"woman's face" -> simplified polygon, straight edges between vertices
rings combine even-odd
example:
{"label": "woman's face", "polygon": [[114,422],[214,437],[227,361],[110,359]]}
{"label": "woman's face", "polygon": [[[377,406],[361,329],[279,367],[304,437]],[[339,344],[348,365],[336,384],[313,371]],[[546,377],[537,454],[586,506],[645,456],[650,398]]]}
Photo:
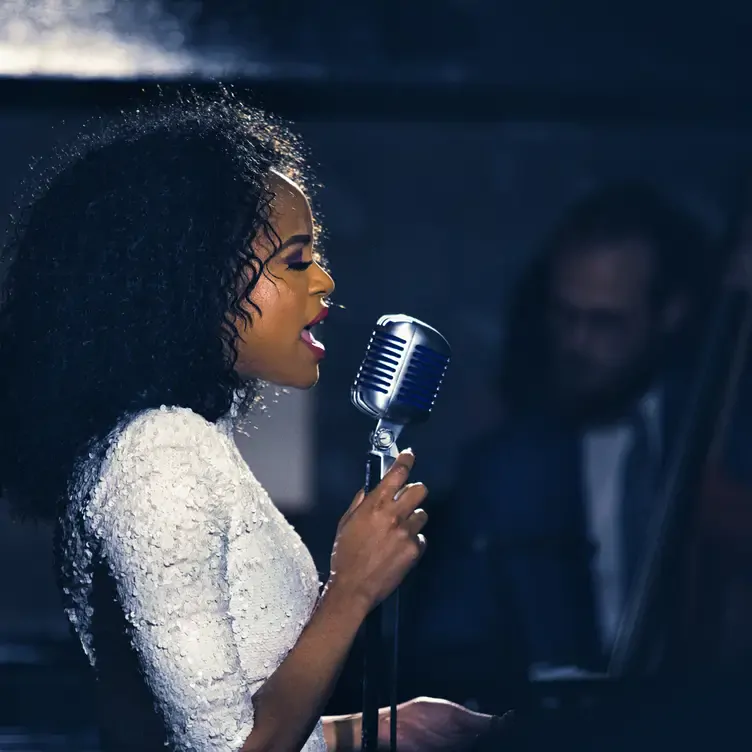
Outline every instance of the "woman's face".
{"label": "woman's face", "polygon": [[312,338],[306,327],[326,313],[325,299],[334,289],[333,279],[313,258],[313,220],[310,205],[298,185],[273,172],[268,187],[276,195],[271,204],[270,222],[278,237],[273,239],[281,248],[276,252],[271,238],[259,237],[254,242],[254,252],[265,262],[265,268],[250,296],[251,300],[260,310],[260,315],[247,300],[240,305],[251,317],[251,325],[241,318],[234,321],[240,335],[236,345],[238,355],[235,370],[244,379],[256,378],[282,386],[306,389],[318,382],[319,363],[324,354],[323,347]]}

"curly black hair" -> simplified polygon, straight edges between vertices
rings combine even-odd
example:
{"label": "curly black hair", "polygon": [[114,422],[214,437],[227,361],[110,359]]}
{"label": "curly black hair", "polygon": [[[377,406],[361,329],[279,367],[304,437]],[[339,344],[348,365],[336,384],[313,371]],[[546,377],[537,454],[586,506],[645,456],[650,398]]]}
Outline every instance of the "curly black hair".
{"label": "curly black hair", "polygon": [[14,219],[0,263],[7,268],[0,305],[0,483],[13,511],[24,518],[56,519],[65,503],[78,462],[102,443],[125,417],[162,405],[187,407],[213,422],[236,405],[245,413],[258,394],[258,383],[242,383],[233,369],[238,331],[232,323],[235,314],[250,319],[241,307],[265,269],[251,243],[260,233],[279,244],[269,220],[272,195],[267,180],[270,169],[292,178],[310,195],[312,180],[300,142],[283,123],[242,102],[227,88],[212,96],[189,94],[99,120],[71,146],[62,150]]}

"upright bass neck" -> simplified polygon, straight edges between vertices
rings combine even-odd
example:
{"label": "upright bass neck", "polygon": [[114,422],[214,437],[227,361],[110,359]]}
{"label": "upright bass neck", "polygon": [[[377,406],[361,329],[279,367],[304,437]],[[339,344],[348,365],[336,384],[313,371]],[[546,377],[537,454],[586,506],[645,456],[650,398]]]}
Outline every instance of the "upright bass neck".
{"label": "upright bass neck", "polygon": [[611,655],[607,673],[614,678],[643,676],[655,673],[671,664],[671,636],[665,632],[678,608],[677,599],[682,589],[676,584],[682,581],[685,546],[691,529],[710,459],[719,453],[752,327],[752,308],[747,290],[738,286],[727,286],[721,293],[694,376],[690,394],[672,453],[664,467],[664,475],[650,528],[642,566],[629,597]]}

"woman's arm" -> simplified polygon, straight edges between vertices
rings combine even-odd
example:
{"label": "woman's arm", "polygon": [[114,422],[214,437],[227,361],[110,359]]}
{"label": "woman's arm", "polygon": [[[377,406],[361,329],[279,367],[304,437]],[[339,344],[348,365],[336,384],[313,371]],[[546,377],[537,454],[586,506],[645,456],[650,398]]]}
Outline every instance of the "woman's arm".
{"label": "woman's arm", "polygon": [[[390,594],[420,557],[424,543],[419,533],[428,517],[416,507],[425,498],[426,490],[420,483],[404,486],[415,458],[408,452],[402,454],[375,490],[364,498],[362,493],[358,494],[340,523],[332,555],[332,573],[319,607],[288,657],[255,695],[256,724],[242,752],[297,752],[319,718],[359,628],[371,608]],[[328,743],[340,752],[347,752],[351,737],[357,749],[359,736],[358,720],[355,716],[352,725],[346,720],[328,719]]]}
{"label": "woman's arm", "polygon": [[371,602],[349,587],[339,587],[332,578],[309,622],[283,662],[271,675],[264,675],[264,634],[250,636],[258,645],[258,665],[241,667],[228,607],[229,595],[224,574],[227,568],[223,534],[216,513],[218,488],[222,497],[232,489],[221,490],[228,481],[210,467],[203,469],[195,447],[181,446],[162,421],[159,435],[148,435],[148,458],[133,444],[123,447],[124,454],[111,464],[103,479],[108,494],[93,531],[100,540],[105,558],[117,584],[121,604],[133,626],[132,639],[147,682],[159,706],[173,744],[201,752],[237,751],[248,752],[298,752],[312,733]]}
{"label": "woman's arm", "polygon": [[[300,749],[313,730],[332,691],[357,632],[369,609],[368,604],[342,594],[335,585],[326,589],[318,607],[296,644],[285,660],[253,697],[255,709],[255,722],[253,730],[242,749],[243,752],[295,752]],[[324,719],[324,731],[328,750],[340,752],[360,749],[359,716],[341,716]]]}
{"label": "woman's arm", "polygon": [[397,462],[378,489],[361,503],[359,497],[342,520],[332,556],[332,575],[316,610],[287,657],[270,676],[265,673],[264,632],[253,636],[259,644],[258,665],[241,667],[229,609],[226,541],[223,502],[233,491],[234,481],[225,477],[221,457],[212,455],[211,435],[201,435],[197,425],[186,431],[185,416],[164,412],[157,425],[140,423],[117,449],[99,487],[106,495],[92,512],[90,532],[100,540],[104,557],[116,583],[120,603],[132,626],[131,637],[145,677],[175,746],[202,752],[299,752],[319,719],[356,634],[369,609],[392,591],[419,557],[421,546],[415,537],[425,522],[425,514],[413,512],[426,493],[416,485],[394,498],[408,477],[411,455]]}

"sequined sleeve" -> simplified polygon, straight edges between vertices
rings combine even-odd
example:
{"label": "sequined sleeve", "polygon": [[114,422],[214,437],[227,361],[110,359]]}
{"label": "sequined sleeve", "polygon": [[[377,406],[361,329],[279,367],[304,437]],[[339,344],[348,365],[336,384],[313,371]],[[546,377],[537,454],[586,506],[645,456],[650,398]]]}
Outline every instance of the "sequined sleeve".
{"label": "sequined sleeve", "polygon": [[144,421],[128,428],[127,434],[117,442],[104,468],[92,507],[90,533],[98,537],[101,553],[113,577],[145,679],[177,749],[204,752],[239,750],[253,728],[254,711],[250,692],[244,681],[229,611],[227,577],[227,522],[222,513],[222,499],[235,492],[232,475],[223,463],[222,448],[209,430],[202,436],[175,416],[172,420]]}

